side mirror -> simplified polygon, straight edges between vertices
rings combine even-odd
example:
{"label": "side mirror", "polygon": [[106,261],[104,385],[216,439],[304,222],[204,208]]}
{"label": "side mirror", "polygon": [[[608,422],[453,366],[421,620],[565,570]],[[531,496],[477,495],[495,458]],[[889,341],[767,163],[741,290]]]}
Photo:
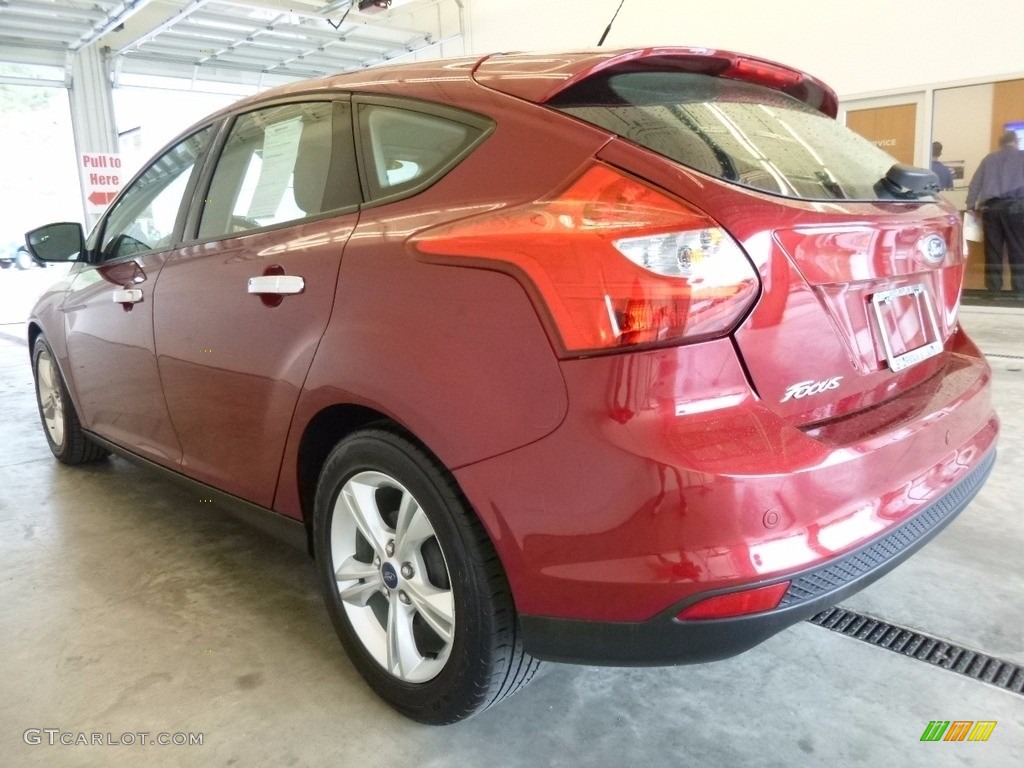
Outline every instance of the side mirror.
{"label": "side mirror", "polygon": [[30,253],[38,260],[44,262],[68,262],[84,260],[85,248],[85,237],[83,229],[79,223],[64,222],[49,224],[26,233],[26,245]]}

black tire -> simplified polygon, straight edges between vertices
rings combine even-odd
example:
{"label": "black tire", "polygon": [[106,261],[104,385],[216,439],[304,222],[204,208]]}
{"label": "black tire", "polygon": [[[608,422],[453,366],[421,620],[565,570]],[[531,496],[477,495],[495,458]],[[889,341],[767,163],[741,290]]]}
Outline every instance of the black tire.
{"label": "black tire", "polygon": [[[372,689],[396,710],[418,722],[439,725],[463,720],[507,698],[530,683],[541,664],[522,650],[514,605],[504,572],[487,534],[451,476],[434,458],[410,439],[386,428],[369,428],[353,434],[337,445],[325,463],[316,490],[314,521],[314,549],[317,573],[331,619],[353,664]],[[422,682],[408,682],[378,661],[353,624],[340,595],[331,540],[332,526],[337,516],[340,539],[348,529],[342,520],[352,517],[338,501],[343,487],[377,473],[395,481],[410,495],[431,524],[442,563],[449,578],[455,625],[443,659],[439,653],[431,663],[443,665],[433,678]],[[373,490],[373,507],[389,529],[381,493],[401,493],[386,486]],[[382,594],[403,596],[400,585],[411,586],[411,580],[399,581],[393,571],[380,577],[381,586],[391,578],[395,583]],[[386,636],[390,632],[388,618],[394,610],[384,603],[385,618],[374,610]],[[371,547],[367,538],[354,532],[351,536],[365,548]],[[366,568],[378,568],[372,554],[364,557]],[[435,545],[427,538],[423,551]],[[394,520],[400,514],[395,500]],[[400,539],[392,529],[392,543]]]}
{"label": "black tire", "polygon": [[[45,437],[53,455],[63,464],[74,465],[100,460],[108,456],[108,451],[90,440],[84,432],[52,351],[43,337],[39,336],[34,343],[32,359],[37,405]],[[51,429],[47,422],[48,414],[53,418],[55,427]],[[50,370],[41,375],[41,363]],[[52,391],[53,397],[42,392],[48,389]]]}
{"label": "black tire", "polygon": [[26,248],[21,248],[16,252],[15,262],[19,270],[27,270],[38,265]]}

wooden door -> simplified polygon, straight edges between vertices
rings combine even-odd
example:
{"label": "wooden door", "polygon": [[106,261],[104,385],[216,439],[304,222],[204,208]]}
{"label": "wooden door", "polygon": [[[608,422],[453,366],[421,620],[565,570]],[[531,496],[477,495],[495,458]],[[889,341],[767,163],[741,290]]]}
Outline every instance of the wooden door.
{"label": "wooden door", "polygon": [[916,103],[846,111],[847,127],[874,143],[901,163],[914,164],[917,111]]}

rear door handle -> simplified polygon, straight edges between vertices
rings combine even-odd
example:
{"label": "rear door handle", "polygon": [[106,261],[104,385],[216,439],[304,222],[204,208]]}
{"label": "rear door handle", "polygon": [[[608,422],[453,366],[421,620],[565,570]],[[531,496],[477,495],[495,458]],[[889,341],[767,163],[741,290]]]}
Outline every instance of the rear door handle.
{"label": "rear door handle", "polygon": [[112,292],[112,299],[114,303],[125,304],[133,304],[143,301],[143,293],[141,289],[133,288],[134,289],[125,288],[123,289],[117,289]]}
{"label": "rear door handle", "polygon": [[304,290],[304,280],[301,276],[287,275],[267,275],[256,277],[251,277],[248,281],[248,294],[265,294],[288,295],[301,294]]}

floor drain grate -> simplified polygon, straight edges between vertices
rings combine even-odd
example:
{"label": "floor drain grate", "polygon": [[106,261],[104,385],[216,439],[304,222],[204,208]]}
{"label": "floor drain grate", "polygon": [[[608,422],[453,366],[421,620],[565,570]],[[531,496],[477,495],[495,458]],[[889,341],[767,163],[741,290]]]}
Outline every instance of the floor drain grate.
{"label": "floor drain grate", "polygon": [[969,677],[1024,696],[1024,669],[1019,665],[962,647],[901,626],[891,624],[872,617],[837,607],[822,612],[809,619],[811,623],[842,634]]}

